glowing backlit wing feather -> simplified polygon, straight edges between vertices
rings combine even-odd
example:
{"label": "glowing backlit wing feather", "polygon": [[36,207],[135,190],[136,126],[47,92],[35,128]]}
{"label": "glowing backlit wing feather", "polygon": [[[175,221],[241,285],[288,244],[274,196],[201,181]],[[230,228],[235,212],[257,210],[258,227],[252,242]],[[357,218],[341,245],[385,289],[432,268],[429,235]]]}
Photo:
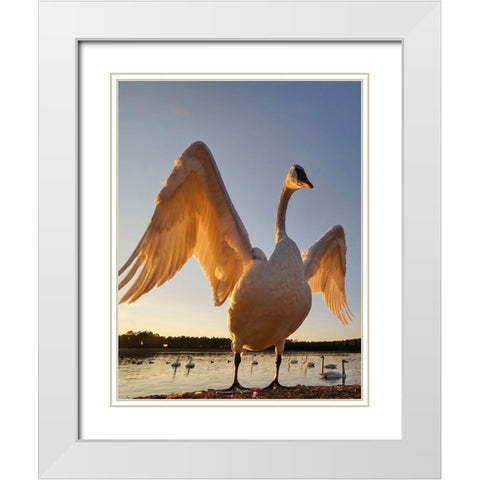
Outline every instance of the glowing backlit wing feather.
{"label": "glowing backlit wing feather", "polygon": [[341,226],[337,225],[330,228],[318,241],[313,244],[302,253],[302,257],[305,268],[305,275],[311,289],[312,294],[322,292],[325,303],[328,307],[338,318],[346,326],[352,319],[352,315],[347,304],[345,289],[346,257],[346,246],[344,230]]}
{"label": "glowing backlit wing feather", "polygon": [[126,263],[119,271],[119,276],[128,270],[119,285],[120,290],[138,274],[120,301],[132,303],[155,286],[159,286],[174,276],[192,255],[198,260],[211,286],[215,305],[221,305],[230,294],[241,275],[245,265],[252,260],[252,249],[247,232],[236,211],[229,197],[211,152],[202,142],[195,142],[175,162],[174,168],[157,196],[155,211],[149,224],[139,243]]}

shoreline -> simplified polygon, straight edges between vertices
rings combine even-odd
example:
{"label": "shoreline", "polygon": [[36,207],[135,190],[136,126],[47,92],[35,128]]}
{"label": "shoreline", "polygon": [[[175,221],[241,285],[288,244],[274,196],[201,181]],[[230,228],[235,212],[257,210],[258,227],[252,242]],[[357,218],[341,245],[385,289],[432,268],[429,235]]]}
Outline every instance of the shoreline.
{"label": "shoreline", "polygon": [[[149,354],[153,353],[168,354],[176,354],[180,353],[185,355],[189,353],[203,354],[232,354],[230,348],[226,349],[192,348],[187,349],[182,348],[142,347],[119,347],[118,350],[119,356],[126,354]],[[287,357],[289,355],[298,355],[307,353],[310,354],[349,354],[362,353],[359,349],[358,351],[350,350],[323,350],[311,349],[313,350],[304,349],[302,350],[290,350],[284,352],[283,356]],[[249,351],[245,354],[257,354],[261,353],[270,354],[275,354],[273,349],[269,348],[258,352],[254,351]]]}
{"label": "shoreline", "polygon": [[362,398],[361,385],[355,384],[353,385],[311,386],[300,385],[270,389],[256,388],[248,388],[238,389],[234,391],[227,391],[211,389],[186,392],[171,393],[166,395],[154,395],[135,397],[135,400],[178,399],[216,399],[220,400],[239,399],[276,399],[299,400],[307,399],[352,400],[358,400]]}

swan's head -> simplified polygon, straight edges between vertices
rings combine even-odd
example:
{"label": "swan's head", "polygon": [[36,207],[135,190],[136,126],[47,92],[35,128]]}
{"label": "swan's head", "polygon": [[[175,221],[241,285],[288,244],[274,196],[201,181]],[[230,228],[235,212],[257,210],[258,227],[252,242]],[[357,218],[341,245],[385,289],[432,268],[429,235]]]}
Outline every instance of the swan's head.
{"label": "swan's head", "polygon": [[300,188],[312,189],[313,187],[306,174],[304,170],[301,166],[297,165],[292,165],[287,175],[285,182],[285,186],[290,189],[295,190],[302,189]]}
{"label": "swan's head", "polygon": [[261,260],[265,262],[267,261],[267,258],[264,252],[260,249],[256,247],[255,247],[253,248],[252,249],[252,259],[255,260]]}

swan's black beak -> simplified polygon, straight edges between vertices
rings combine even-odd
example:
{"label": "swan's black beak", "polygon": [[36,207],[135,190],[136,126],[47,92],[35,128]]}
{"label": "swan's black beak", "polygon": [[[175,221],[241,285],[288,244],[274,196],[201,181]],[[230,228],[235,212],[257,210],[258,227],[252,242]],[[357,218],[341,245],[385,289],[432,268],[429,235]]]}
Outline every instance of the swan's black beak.
{"label": "swan's black beak", "polygon": [[298,165],[294,165],[297,179],[297,182],[300,188],[314,189],[312,184],[309,180],[303,168]]}
{"label": "swan's black beak", "polygon": [[314,188],[310,181],[307,178],[307,180],[303,182],[304,186],[304,188],[312,189]]}
{"label": "swan's black beak", "polygon": [[303,188],[312,189],[314,188],[312,184],[307,177],[304,171],[302,169],[299,173],[298,179],[301,184]]}

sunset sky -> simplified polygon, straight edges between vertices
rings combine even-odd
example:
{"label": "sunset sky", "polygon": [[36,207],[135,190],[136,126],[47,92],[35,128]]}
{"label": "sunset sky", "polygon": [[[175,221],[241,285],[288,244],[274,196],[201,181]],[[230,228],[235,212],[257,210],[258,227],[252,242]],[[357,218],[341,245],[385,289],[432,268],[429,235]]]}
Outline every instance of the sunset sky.
{"label": "sunset sky", "polygon": [[[290,338],[301,340],[325,340],[361,337],[361,82],[286,81],[121,81],[119,86],[118,243],[118,268],[122,266],[140,239],[154,211],[155,197],[173,168],[174,160],[194,141],[203,140],[212,152],[232,201],[249,234],[252,245],[260,248],[269,256],[274,250],[274,228],[277,203],[287,171],[293,163],[301,165],[314,186],[313,190],[301,190],[292,195],[287,212],[287,232],[302,251],[318,239],[334,224],[341,224],[345,229],[347,245],[346,294],[355,322],[345,327],[326,307],[320,293],[314,296],[311,311],[303,324]],[[210,336],[228,337],[227,322],[228,299],[221,307],[214,307],[210,287],[198,263],[193,257],[174,278],[130,304],[118,306],[118,332],[149,330],[163,335]]]}

